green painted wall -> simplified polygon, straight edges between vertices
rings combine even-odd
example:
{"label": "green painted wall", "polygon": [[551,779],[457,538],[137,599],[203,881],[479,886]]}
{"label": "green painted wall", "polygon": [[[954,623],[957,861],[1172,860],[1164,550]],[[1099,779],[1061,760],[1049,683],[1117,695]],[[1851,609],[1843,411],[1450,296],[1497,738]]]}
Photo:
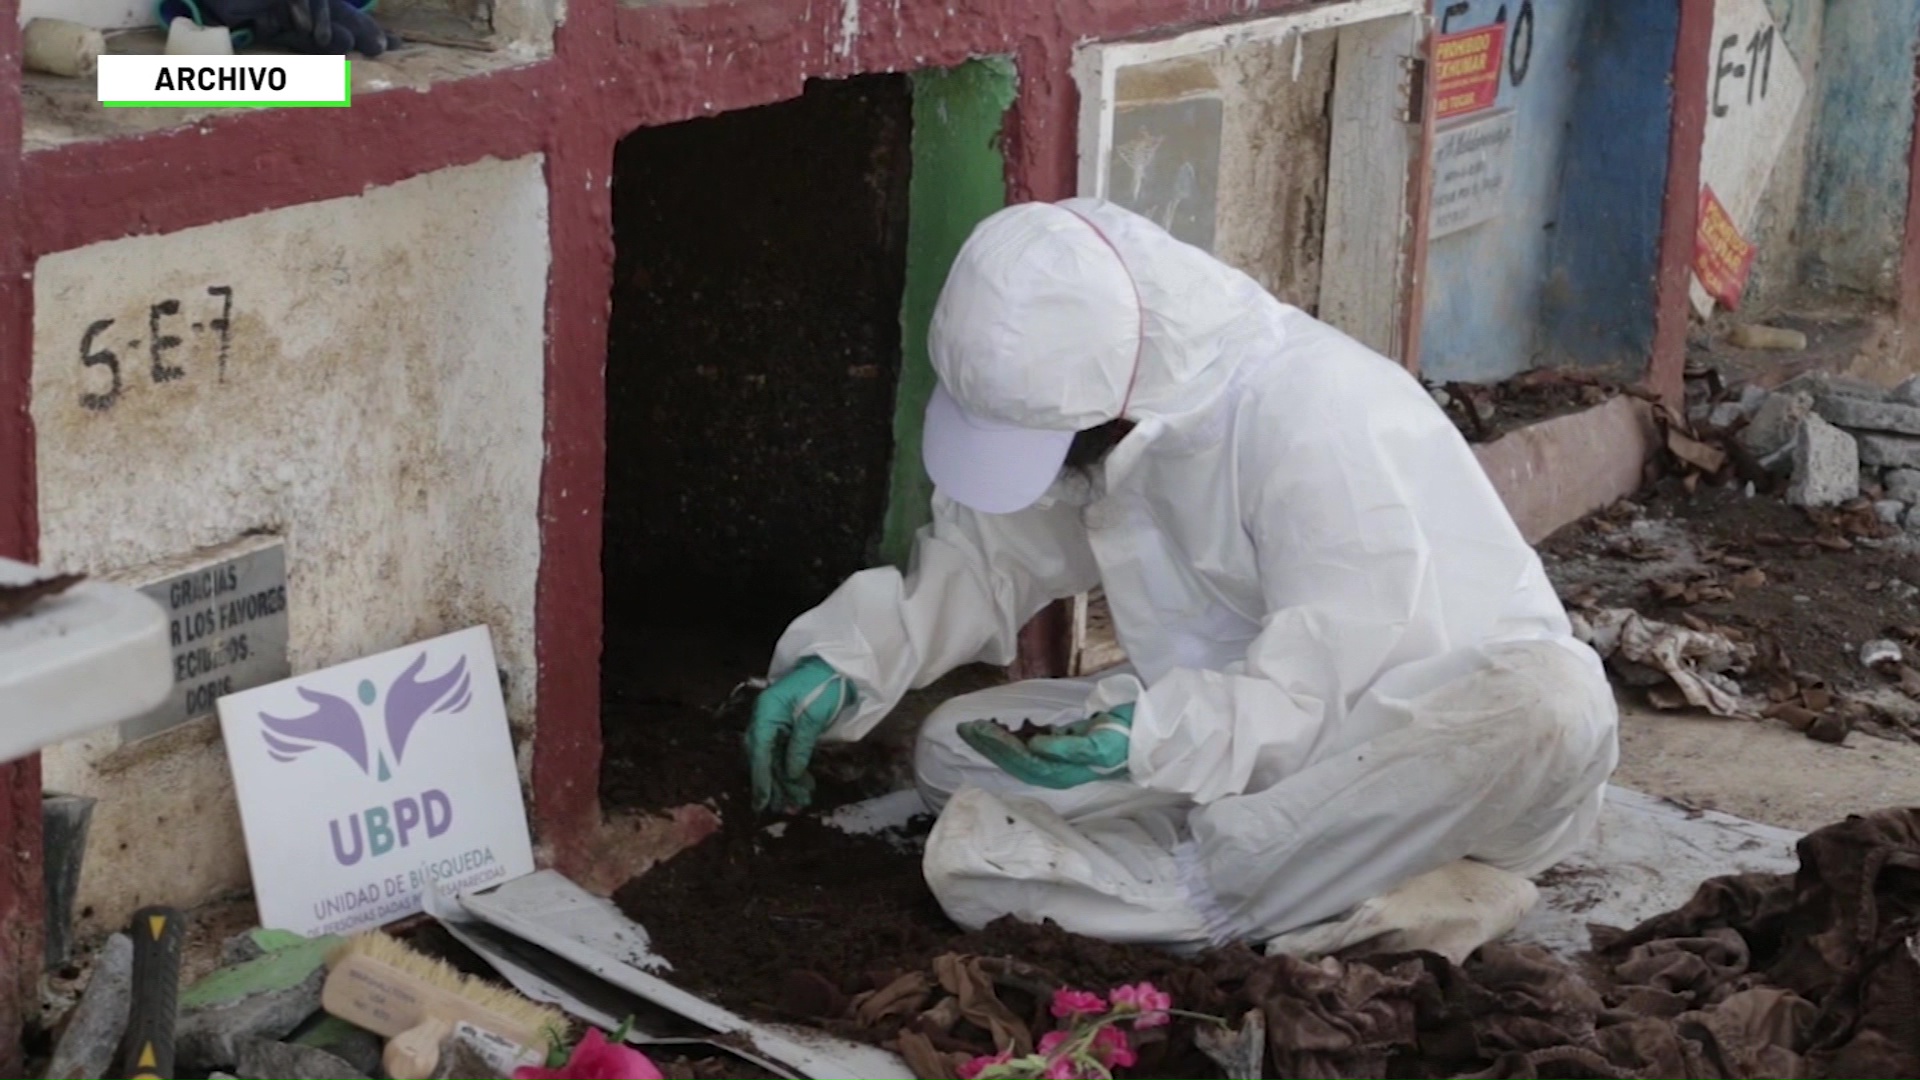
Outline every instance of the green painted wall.
{"label": "green painted wall", "polygon": [[936,381],[928,356],[927,336],[934,306],[953,259],[975,225],[1006,203],[1005,161],[999,143],[1004,116],[1016,97],[1017,77],[1010,57],[975,59],[955,68],[924,71],[912,75],[913,105],[912,163],[907,271],[901,314],[903,354],[894,421],[894,455],[889,503],[882,536],[882,558],[904,568],[915,532],[928,521],[932,487],[920,460],[924,408]]}

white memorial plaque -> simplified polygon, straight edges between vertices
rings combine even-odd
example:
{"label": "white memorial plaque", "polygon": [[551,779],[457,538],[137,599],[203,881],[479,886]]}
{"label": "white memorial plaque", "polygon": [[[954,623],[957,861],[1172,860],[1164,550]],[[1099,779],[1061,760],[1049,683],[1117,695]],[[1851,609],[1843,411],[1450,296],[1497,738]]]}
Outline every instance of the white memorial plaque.
{"label": "white memorial plaque", "polygon": [[488,628],[478,627],[222,698],[218,710],[237,790],[261,925],[308,934],[345,934],[371,929],[420,912],[426,883],[452,896],[532,873],[534,864],[514,753]]}

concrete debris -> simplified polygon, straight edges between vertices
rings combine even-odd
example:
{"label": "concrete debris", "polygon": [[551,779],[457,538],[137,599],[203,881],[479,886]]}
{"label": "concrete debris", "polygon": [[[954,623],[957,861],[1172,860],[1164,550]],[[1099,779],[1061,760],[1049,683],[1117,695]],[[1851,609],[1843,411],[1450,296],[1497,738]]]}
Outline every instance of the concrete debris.
{"label": "concrete debris", "polygon": [[1808,340],[1804,333],[1794,329],[1755,324],[1737,324],[1731,328],[1728,337],[1729,343],[1738,348],[1760,350],[1785,350],[1798,351],[1806,349]]}
{"label": "concrete debris", "polygon": [[240,1041],[235,1073],[239,1080],[369,1080],[368,1076],[346,1061],[318,1049],[261,1039],[245,1039]]}
{"label": "concrete debris", "polygon": [[239,966],[273,952],[277,952],[303,944],[307,939],[300,935],[290,931],[255,928],[232,936],[222,945],[221,964],[222,968]]}
{"label": "concrete debris", "polygon": [[1756,414],[1767,398],[1771,396],[1771,392],[1757,385],[1749,384],[1742,387],[1738,403],[1745,414],[1750,417]]}
{"label": "concrete debris", "polygon": [[1816,401],[1816,411],[1830,422],[1840,427],[1855,431],[1906,434],[1920,434],[1920,406],[1908,405],[1887,401],[1875,401],[1835,394],[1820,396]]}
{"label": "concrete debris", "polygon": [[74,1009],[55,1048],[46,1075],[71,1080],[101,1080],[109,1069],[127,1023],[131,993],[132,943],[126,934],[113,934],[96,956],[87,989]]}
{"label": "concrete debris", "polygon": [[1741,443],[1757,458],[1767,458],[1791,446],[1799,426],[1812,413],[1814,400],[1811,394],[1782,392],[1769,395],[1760,405],[1749,424],[1740,434]]}
{"label": "concrete debris", "polygon": [[1792,479],[1786,495],[1789,504],[1806,507],[1836,506],[1859,496],[1859,457],[1855,439],[1827,422],[1818,415],[1809,415],[1802,423],[1794,444]]}
{"label": "concrete debris", "polygon": [[1910,469],[1894,469],[1887,472],[1883,478],[1882,482],[1886,497],[1899,500],[1910,505],[1920,503],[1920,470]]}
{"label": "concrete debris", "polygon": [[1748,414],[1739,402],[1721,402],[1713,407],[1706,415],[1706,424],[1713,428],[1724,430],[1747,418]]}
{"label": "concrete debris", "polygon": [[1744,698],[1735,676],[1744,673],[1755,657],[1753,645],[1735,641],[1716,631],[1702,631],[1647,619],[1629,608],[1609,608],[1571,614],[1574,634],[1612,665],[1622,661],[1660,671],[1673,683],[1684,703],[1720,716],[1751,716],[1757,713]]}
{"label": "concrete debris", "polygon": [[1816,397],[1829,396],[1843,396],[1876,401],[1888,399],[1888,390],[1878,384],[1855,378],[1817,371],[1802,374],[1782,384],[1776,392],[1803,393]]}
{"label": "concrete debris", "polygon": [[1915,376],[1907,379],[1892,389],[1888,395],[1888,399],[1902,404],[1920,406],[1920,376]]}
{"label": "concrete debris", "polygon": [[1859,459],[1863,464],[1875,466],[1902,469],[1920,469],[1920,438],[1896,435],[1874,434],[1863,434],[1857,438]]}
{"label": "concrete debris", "polygon": [[355,1068],[370,1075],[378,1075],[381,1068],[384,1040],[376,1034],[329,1015],[322,1014],[286,1041],[324,1051],[347,1062]]}
{"label": "concrete debris", "polygon": [[[261,987],[237,998],[188,1008],[184,999],[177,1037],[177,1061],[183,1068],[202,1070],[231,1067],[238,1062],[242,1046],[249,1041],[282,1039],[320,1010],[321,995],[327,972],[324,966],[316,966],[295,984]],[[255,965],[274,958],[270,956],[254,961]]]}
{"label": "concrete debris", "polygon": [[1877,669],[1884,667],[1893,668],[1901,664],[1904,656],[1902,646],[1898,642],[1888,639],[1877,639],[1869,641],[1862,645],[1859,654],[1861,663],[1868,668]]}
{"label": "concrete debris", "polygon": [[1907,504],[1897,499],[1884,499],[1875,501],[1874,508],[1877,517],[1883,522],[1889,525],[1899,525],[1904,518],[1907,508]]}

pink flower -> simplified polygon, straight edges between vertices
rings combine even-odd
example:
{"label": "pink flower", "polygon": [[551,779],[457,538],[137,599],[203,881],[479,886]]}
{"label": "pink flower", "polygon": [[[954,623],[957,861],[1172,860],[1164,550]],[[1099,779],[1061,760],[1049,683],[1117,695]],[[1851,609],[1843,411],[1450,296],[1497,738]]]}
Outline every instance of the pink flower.
{"label": "pink flower", "polygon": [[1070,1038],[1070,1033],[1063,1031],[1055,1031],[1044,1034],[1037,1045],[1038,1052],[1044,1055],[1050,1055]]}
{"label": "pink flower", "polygon": [[1137,1062],[1137,1056],[1133,1050],[1125,1033],[1114,1026],[1104,1026],[1096,1032],[1092,1048],[1095,1057],[1110,1068],[1122,1068],[1131,1066]]}
{"label": "pink flower", "polygon": [[1113,1005],[1117,1011],[1136,1014],[1134,1024],[1136,1028],[1151,1028],[1167,1024],[1170,1018],[1167,1011],[1173,1006],[1170,994],[1159,990],[1147,981],[1136,985],[1116,987],[1112,992]]}
{"label": "pink flower", "polygon": [[1051,1012],[1054,1017],[1066,1019],[1084,1015],[1097,1015],[1106,1011],[1107,1003],[1099,994],[1082,990],[1063,988],[1055,991],[1051,1006]]}
{"label": "pink flower", "polygon": [[567,1063],[559,1070],[534,1067],[520,1067],[513,1073],[514,1080],[662,1080],[662,1074],[645,1055],[625,1045],[614,1045],[597,1029],[591,1029],[574,1049]]}
{"label": "pink flower", "polygon": [[1011,1057],[1011,1049],[991,1056],[978,1056],[965,1063],[957,1070],[959,1080],[973,1080],[989,1068],[1007,1062]]}

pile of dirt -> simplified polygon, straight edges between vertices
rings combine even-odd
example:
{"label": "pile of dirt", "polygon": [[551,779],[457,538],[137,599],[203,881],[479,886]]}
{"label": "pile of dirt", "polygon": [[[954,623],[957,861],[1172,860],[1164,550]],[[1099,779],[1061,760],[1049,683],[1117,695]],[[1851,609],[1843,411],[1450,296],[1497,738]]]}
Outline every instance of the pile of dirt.
{"label": "pile of dirt", "polygon": [[[1920,809],[1850,817],[1802,840],[1798,874],[1733,876],[1706,882],[1688,904],[1628,931],[1596,931],[1596,952],[1574,963],[1532,946],[1488,945],[1459,966],[1431,954],[1391,954],[1310,962],[1231,946],[1188,957],[1080,938],[1056,928],[1003,920],[976,934],[937,935],[839,950],[847,965],[789,973],[776,1011],[898,1051],[921,1077],[952,1077],[969,1059],[1011,1046],[1029,1049],[1058,1025],[1048,1006],[1060,988],[1104,991],[1150,981],[1187,1014],[1166,1026],[1129,1032],[1139,1059],[1115,1076],[1218,1077],[1224,1071],[1205,1047],[1212,1032],[1246,1035],[1265,1052],[1264,1075],[1399,1077],[1910,1075],[1920,1064],[1908,1004],[1918,983],[1908,944],[1920,920]],[[718,950],[737,966],[751,953],[775,968],[823,950],[773,941],[762,918],[734,920],[736,945],[687,955],[673,978],[695,986],[719,983]],[[771,973],[740,966],[735,975],[771,991]],[[844,913],[849,924],[871,918],[871,907]],[[862,883],[850,874],[839,891],[850,898]]]}
{"label": "pile of dirt", "polygon": [[[601,790],[604,805],[612,809],[663,810],[690,803],[709,804],[730,826],[753,819],[749,770],[745,747],[745,723],[752,700],[748,693],[720,712],[696,703],[664,699],[632,700],[611,689],[606,723]],[[816,753],[814,807],[828,809],[894,791],[901,768],[891,749],[878,744],[856,743],[823,747]]]}
{"label": "pile of dirt", "polygon": [[[1231,996],[1214,989],[1213,975],[1222,963],[1253,962],[1253,953],[1230,949],[1199,965],[1156,949],[1117,945],[1008,919],[975,933],[963,932],[946,919],[923,881],[917,847],[894,835],[851,835],[806,818],[726,830],[627,884],[613,898],[624,913],[647,928],[654,948],[674,966],[667,979],[752,1016],[815,1024],[844,1037],[894,1046],[908,1017],[878,1018],[868,1024],[849,1018],[856,1000],[896,984],[903,976],[931,970],[940,956],[1001,959],[999,994],[1036,1031],[1044,1031],[1050,993],[1060,985],[1105,989],[1146,980],[1175,989],[1186,999],[1222,1004]],[[1195,1046],[1188,1029],[1153,1034],[1140,1043],[1141,1061],[1128,1075],[1202,1077],[1219,1073]],[[980,1030],[945,1041],[942,1049],[991,1052]],[[921,818],[913,831],[922,832],[930,822]]]}
{"label": "pile of dirt", "polygon": [[1594,372],[1572,369],[1538,368],[1498,383],[1485,384],[1456,382],[1429,385],[1429,389],[1462,434],[1472,443],[1488,443],[1518,428],[1599,405],[1621,393],[1640,393],[1627,385]]}
{"label": "pile of dirt", "polygon": [[[771,822],[744,816],[724,820],[720,833],[624,885],[613,897],[624,914],[646,928],[655,947],[674,967],[672,978],[727,1005],[763,1016],[798,1018],[791,1007],[794,980],[828,974],[843,992],[852,991],[868,973],[922,964],[950,947],[958,932],[941,911],[924,883],[918,850],[897,834],[853,835],[831,827],[810,816]],[[923,833],[931,819],[921,819],[917,829]]]}
{"label": "pile of dirt", "polygon": [[1840,693],[1883,697],[1898,686],[1896,676],[1864,666],[1859,649],[1870,640],[1906,636],[1920,619],[1920,563],[1913,538],[1879,524],[1869,503],[1829,510],[1802,509],[1737,485],[1693,487],[1668,478],[1629,501],[1563,529],[1540,545],[1548,573],[1571,608],[1626,607],[1661,621],[1726,632],[1752,643],[1773,674],[1790,674]]}

